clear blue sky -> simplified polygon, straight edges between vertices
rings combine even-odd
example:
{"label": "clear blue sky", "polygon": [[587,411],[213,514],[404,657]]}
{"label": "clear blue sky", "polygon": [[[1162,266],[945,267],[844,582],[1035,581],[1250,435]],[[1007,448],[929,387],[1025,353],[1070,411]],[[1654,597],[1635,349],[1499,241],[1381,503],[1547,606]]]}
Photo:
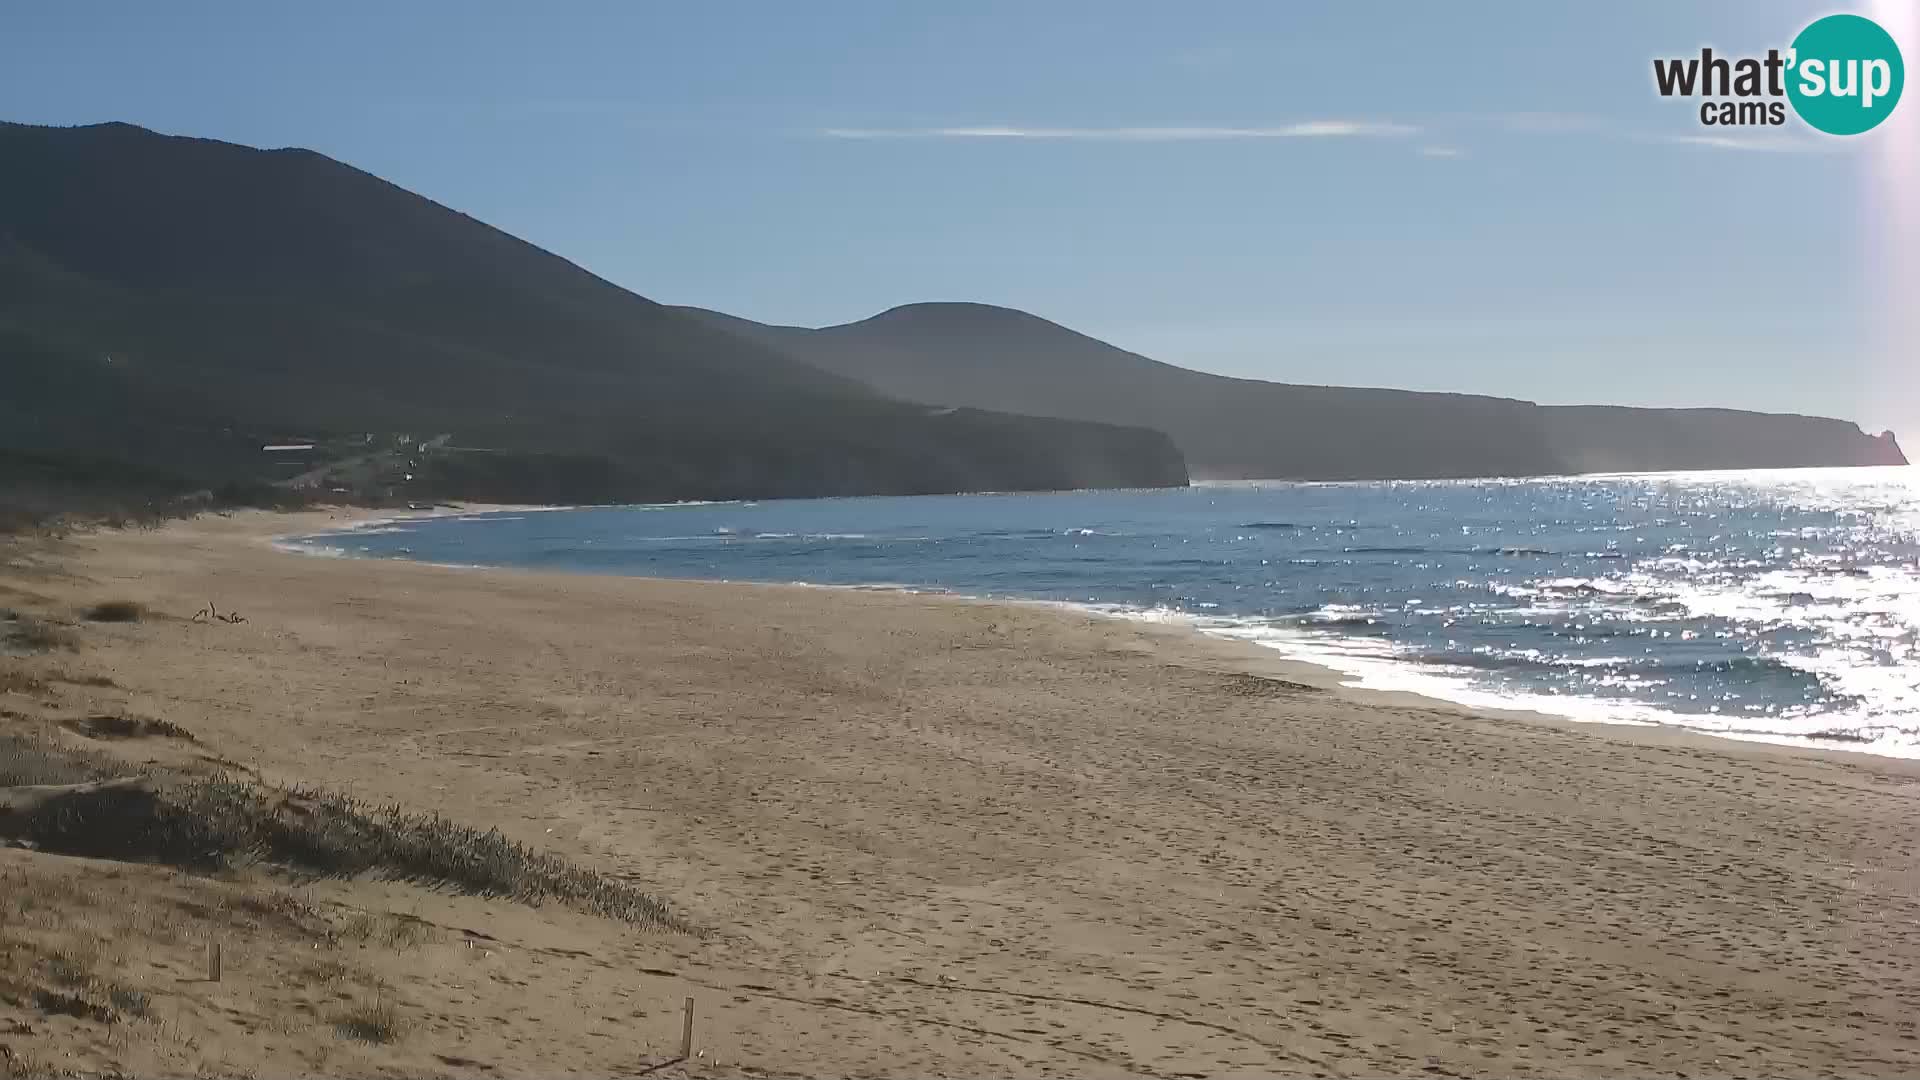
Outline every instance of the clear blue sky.
{"label": "clear blue sky", "polygon": [[[0,14],[0,119],[67,124],[119,120],[255,145],[312,147],[511,231],[655,300],[704,305],[762,320],[815,325],[856,319],[906,301],[977,300],[1022,308],[1170,362],[1239,376],[1500,393],[1552,402],[1697,403],[1842,415],[1920,438],[1920,382],[1912,375],[1914,322],[1894,303],[1920,304],[1913,100],[1882,130],[1852,140],[1825,140],[1804,128],[1746,129],[1732,144],[1703,144],[1694,107],[1652,93],[1650,61],[1711,45],[1727,53],[1784,46],[1806,21],[1845,5],[1787,1],[1528,3],[721,2],[13,4]],[[1858,9],[1894,27],[1916,0],[1873,0]],[[1897,167],[1915,181],[1900,195],[1888,180]]]}

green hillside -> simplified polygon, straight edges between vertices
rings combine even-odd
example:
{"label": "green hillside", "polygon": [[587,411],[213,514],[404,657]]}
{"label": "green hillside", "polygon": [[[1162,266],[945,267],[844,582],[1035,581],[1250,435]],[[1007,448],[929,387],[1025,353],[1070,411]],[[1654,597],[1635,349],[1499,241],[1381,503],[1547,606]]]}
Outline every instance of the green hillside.
{"label": "green hillside", "polygon": [[1148,430],[909,405],[614,286],[555,255],[310,150],[266,151],[112,124],[69,129],[0,125],[0,373],[0,446],[121,457],[206,479],[273,474],[261,445],[294,437],[341,444],[366,435],[441,434],[486,454],[441,454],[420,468],[410,492],[568,502],[1185,484],[1184,464],[1165,436]]}

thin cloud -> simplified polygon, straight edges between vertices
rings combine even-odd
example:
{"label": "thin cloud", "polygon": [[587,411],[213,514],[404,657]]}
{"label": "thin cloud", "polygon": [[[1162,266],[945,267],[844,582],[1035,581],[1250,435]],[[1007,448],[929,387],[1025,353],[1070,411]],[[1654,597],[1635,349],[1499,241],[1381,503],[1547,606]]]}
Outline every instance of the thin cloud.
{"label": "thin cloud", "polygon": [[1273,127],[1218,127],[1210,126],[1071,128],[992,126],[908,128],[827,128],[819,133],[829,138],[848,139],[1061,140],[1149,142],[1210,141],[1293,138],[1404,137],[1418,133],[1418,129],[1404,124],[1366,121],[1318,120]]}
{"label": "thin cloud", "polygon": [[[1280,139],[1329,139],[1352,138],[1401,139],[1424,135],[1444,139],[1448,132],[1398,122],[1324,119],[1260,127],[1207,126],[1052,127],[1000,125],[882,128],[825,128],[814,132],[819,137],[849,140],[1056,141],[1160,143]],[[1832,153],[1841,149],[1834,140],[1805,138],[1781,134],[1685,134],[1649,135],[1618,131],[1589,115],[1558,113],[1511,113],[1489,116],[1494,123],[1515,135],[1584,135],[1596,138],[1719,150],[1765,153]],[[1417,155],[1434,159],[1459,159],[1469,156],[1467,150],[1443,141],[1416,146]]]}

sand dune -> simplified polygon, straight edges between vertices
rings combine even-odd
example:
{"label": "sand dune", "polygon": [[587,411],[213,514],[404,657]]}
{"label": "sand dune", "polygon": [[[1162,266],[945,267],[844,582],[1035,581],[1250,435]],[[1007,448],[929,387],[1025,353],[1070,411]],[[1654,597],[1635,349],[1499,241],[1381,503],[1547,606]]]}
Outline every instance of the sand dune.
{"label": "sand dune", "polygon": [[[625,1075],[669,1055],[682,995],[699,998],[702,1058],[655,1075],[1616,1075],[1887,1074],[1920,1072],[1920,768],[1902,762],[1509,717],[1330,689],[1325,676],[1248,647],[1056,610],[884,593],[493,572],[290,556],[268,546],[271,533],[326,526],[245,515],[69,541],[58,576],[14,583],[15,602],[68,611],[102,599],[135,599],[161,615],[136,624],[88,627],[74,665],[111,677],[119,689],[72,688],[19,714],[84,710],[96,697],[185,726],[207,750],[278,781],[318,783],[499,829],[642,882],[712,931],[704,938],[637,931],[569,913],[351,882],[321,887],[321,901],[405,908],[440,930],[376,967],[412,1023],[399,1043],[316,1056],[334,1032],[190,1006],[196,1048],[167,1058],[168,1068],[526,1075]],[[48,1023],[0,1002],[0,1039],[46,1059],[88,1034],[83,1019]],[[248,618],[236,626],[187,622],[209,599]],[[484,978],[462,953],[492,943]],[[10,852],[10,873],[53,857]],[[8,1036],[8,1015],[37,1034]]]}

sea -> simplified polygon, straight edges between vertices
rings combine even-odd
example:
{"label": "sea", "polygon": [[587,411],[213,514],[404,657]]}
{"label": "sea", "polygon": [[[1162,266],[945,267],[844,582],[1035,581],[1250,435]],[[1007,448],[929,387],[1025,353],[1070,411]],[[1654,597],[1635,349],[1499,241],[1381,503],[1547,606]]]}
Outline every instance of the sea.
{"label": "sea", "polygon": [[1188,624],[1202,632],[1251,642],[1340,671],[1361,688],[1410,691],[1471,706],[1527,709],[1584,721],[1666,725],[1736,738],[1920,758],[1920,469],[1873,468],[1606,475],[1534,479],[1343,483],[1244,482],[1177,489],[696,503],[505,512],[377,522],[347,531],[283,540],[308,553],[604,574],[908,589],[1069,604],[1109,616]]}

